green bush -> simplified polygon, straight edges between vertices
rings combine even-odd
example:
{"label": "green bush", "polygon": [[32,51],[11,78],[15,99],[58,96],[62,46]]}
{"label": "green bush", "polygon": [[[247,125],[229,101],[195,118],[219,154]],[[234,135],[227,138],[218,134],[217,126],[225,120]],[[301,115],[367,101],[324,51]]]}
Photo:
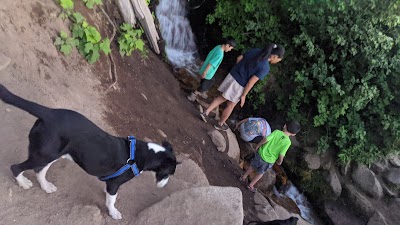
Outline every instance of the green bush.
{"label": "green bush", "polygon": [[[245,1],[217,0],[217,5],[214,13],[207,18],[210,23],[218,22],[225,36],[232,36],[239,41],[239,48],[244,49],[262,46],[269,42],[281,43],[287,48],[287,53],[275,81],[281,89],[274,89],[276,107],[289,117],[301,121],[303,127],[312,126],[319,128],[323,131],[319,141],[313,144],[322,152],[331,147],[337,148],[339,162],[345,163],[352,159],[361,163],[368,164],[393,152],[398,152],[400,145],[400,118],[399,83],[400,65],[399,42],[400,14],[398,0],[381,1],[377,0],[353,1],[342,0],[334,1],[320,1],[316,0],[298,1],[290,0],[276,1],[254,0]],[[265,89],[257,84],[252,94],[257,96],[253,102],[256,107],[261,107],[265,101]],[[270,71],[275,75],[277,71]]]}
{"label": "green bush", "polygon": [[144,33],[142,29],[135,29],[129,24],[125,23],[120,26],[121,34],[118,39],[119,47],[119,51],[121,55],[122,56],[126,56],[124,55],[130,56],[132,51],[136,49],[145,54],[144,43],[141,37]]}

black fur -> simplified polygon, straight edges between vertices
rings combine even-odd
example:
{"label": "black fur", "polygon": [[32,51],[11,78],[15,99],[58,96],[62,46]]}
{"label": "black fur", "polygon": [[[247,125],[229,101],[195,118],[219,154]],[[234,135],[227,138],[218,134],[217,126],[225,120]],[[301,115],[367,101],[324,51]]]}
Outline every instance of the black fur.
{"label": "black fur", "polygon": [[258,221],[253,221],[248,223],[247,225],[296,225],[298,220],[298,218],[296,217],[291,217],[285,220],[277,220],[264,222]]}
{"label": "black fur", "polygon": [[[31,169],[38,172],[49,163],[68,153],[78,165],[89,174],[100,178],[112,174],[125,165],[130,154],[129,141],[125,138],[112,136],[101,129],[85,117],[77,112],[65,109],[52,109],[21,98],[13,94],[0,84],[0,99],[6,103],[17,107],[25,111],[38,118],[31,129],[29,136],[29,154],[28,159],[24,162],[17,164],[11,166],[12,174],[16,177],[23,171]],[[176,159],[171,146],[168,142],[163,142],[163,147],[167,150],[156,153],[148,148],[147,142],[137,140],[135,155],[135,159],[139,170],[154,171],[156,174],[156,180],[160,181],[170,175],[174,174],[177,164]],[[129,170],[119,176],[106,181],[107,191],[110,195],[115,195],[121,185],[134,177],[133,172]]]}

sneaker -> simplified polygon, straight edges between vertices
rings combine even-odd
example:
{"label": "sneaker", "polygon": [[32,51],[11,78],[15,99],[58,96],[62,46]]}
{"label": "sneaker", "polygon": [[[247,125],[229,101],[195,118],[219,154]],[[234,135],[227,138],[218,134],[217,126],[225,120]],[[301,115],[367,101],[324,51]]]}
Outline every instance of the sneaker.
{"label": "sneaker", "polygon": [[207,118],[206,120],[207,116],[205,113],[206,112],[204,112],[200,113],[200,115],[201,119],[205,122],[207,122]]}
{"label": "sneaker", "polygon": [[227,131],[229,128],[227,124],[225,122],[222,126],[218,124],[214,125],[214,128],[218,130]]}
{"label": "sneaker", "polygon": [[257,192],[257,188],[252,187],[251,188],[249,184],[246,188],[248,188],[246,189],[252,192],[255,193]]}

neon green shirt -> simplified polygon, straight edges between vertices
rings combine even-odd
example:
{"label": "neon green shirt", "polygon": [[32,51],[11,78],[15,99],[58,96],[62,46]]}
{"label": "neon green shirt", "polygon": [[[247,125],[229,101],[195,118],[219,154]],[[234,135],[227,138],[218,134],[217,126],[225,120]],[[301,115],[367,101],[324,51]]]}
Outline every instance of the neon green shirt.
{"label": "neon green shirt", "polygon": [[279,130],[275,130],[268,136],[267,137],[267,143],[263,144],[260,148],[258,152],[263,160],[267,162],[272,164],[276,162],[276,161],[279,157],[279,155],[285,156],[285,155],[291,144],[290,138],[286,135],[285,135],[283,131]]}
{"label": "neon green shirt", "polygon": [[224,51],[222,50],[221,45],[218,45],[211,50],[207,56],[206,59],[203,64],[199,71],[199,74],[202,75],[208,64],[211,64],[211,66],[206,75],[205,79],[209,80],[212,79],[216,72],[218,68],[222,61],[224,55]]}

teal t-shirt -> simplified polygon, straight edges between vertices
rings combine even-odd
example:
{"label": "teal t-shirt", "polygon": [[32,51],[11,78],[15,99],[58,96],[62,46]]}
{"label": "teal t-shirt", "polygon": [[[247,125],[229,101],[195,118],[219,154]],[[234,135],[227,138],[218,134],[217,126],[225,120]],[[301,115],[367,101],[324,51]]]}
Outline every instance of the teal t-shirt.
{"label": "teal t-shirt", "polygon": [[275,163],[279,156],[280,155],[285,156],[285,155],[291,144],[290,138],[284,134],[281,130],[276,130],[270,134],[267,138],[267,143],[261,146],[258,152],[262,159],[267,162],[273,164]]}
{"label": "teal t-shirt", "polygon": [[199,74],[202,75],[208,64],[211,64],[211,66],[206,75],[205,79],[209,80],[212,79],[216,72],[218,68],[222,61],[224,55],[224,51],[222,50],[221,45],[218,45],[211,50],[207,56],[206,59],[203,64],[199,71]]}

